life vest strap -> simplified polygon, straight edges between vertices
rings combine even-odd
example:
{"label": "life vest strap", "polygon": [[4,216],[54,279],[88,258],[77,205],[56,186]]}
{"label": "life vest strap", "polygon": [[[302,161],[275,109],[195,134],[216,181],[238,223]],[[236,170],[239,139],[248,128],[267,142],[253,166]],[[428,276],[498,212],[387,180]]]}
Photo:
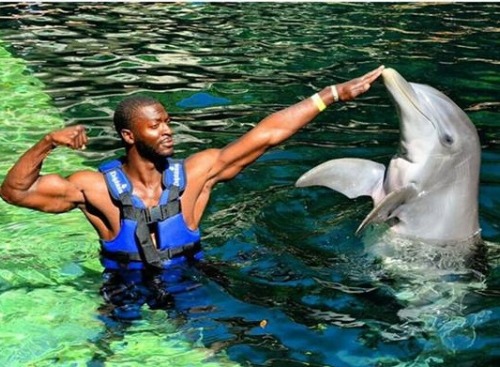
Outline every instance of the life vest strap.
{"label": "life vest strap", "polygon": [[162,261],[158,250],[154,244],[151,238],[151,234],[148,225],[143,221],[138,221],[135,234],[136,239],[139,245],[138,248],[139,252],[143,257],[145,264],[157,268],[162,268]]}
{"label": "life vest strap", "polygon": [[180,201],[174,201],[167,204],[155,206],[150,208],[138,208],[131,205],[123,205],[123,214],[124,218],[134,220],[138,222],[143,220],[147,225],[154,223],[164,220],[173,216],[180,212]]}
{"label": "life vest strap", "polygon": [[[192,257],[201,250],[201,246],[200,242],[194,242],[186,245],[168,249],[164,250],[157,250],[158,255],[161,261],[168,260],[182,256],[185,256],[190,258]],[[133,261],[138,262],[144,261],[143,260],[140,253],[131,253],[122,251],[110,252],[112,251],[101,250],[101,255],[106,258],[112,260],[116,261],[120,263],[127,264]]]}

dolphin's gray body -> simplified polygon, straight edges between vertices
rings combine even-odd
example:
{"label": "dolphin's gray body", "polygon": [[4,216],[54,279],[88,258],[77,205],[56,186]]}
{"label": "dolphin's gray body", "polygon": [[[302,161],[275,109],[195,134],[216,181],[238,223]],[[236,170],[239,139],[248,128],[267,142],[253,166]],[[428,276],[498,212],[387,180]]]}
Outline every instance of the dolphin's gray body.
{"label": "dolphin's gray body", "polygon": [[383,165],[369,160],[350,158],[337,159],[326,162],[312,169],[300,177],[295,186],[302,187],[317,185],[326,186],[351,198],[362,196],[372,196],[374,208],[359,226],[358,231],[370,223],[385,222],[389,224],[390,230],[400,236],[430,243],[449,244],[456,243],[477,243],[480,238],[480,230],[478,218],[478,194],[480,159],[480,145],[477,131],[465,113],[450,99],[442,93],[429,86],[407,82],[399,73],[392,69],[385,69],[382,74],[384,82],[397,108],[400,119],[400,153],[391,160],[387,172]]}

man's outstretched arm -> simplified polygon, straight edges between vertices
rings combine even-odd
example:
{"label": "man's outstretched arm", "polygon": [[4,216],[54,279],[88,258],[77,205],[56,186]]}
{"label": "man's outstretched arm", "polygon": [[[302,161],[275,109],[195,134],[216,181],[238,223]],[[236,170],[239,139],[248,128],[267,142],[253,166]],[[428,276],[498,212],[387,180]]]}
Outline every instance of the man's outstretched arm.
{"label": "man's outstretched arm", "polygon": [[348,101],[367,91],[371,85],[380,75],[384,67],[382,66],[362,76],[335,86],[325,88],[313,96],[284,109],[272,114],[264,119],[251,130],[234,142],[212,154],[216,154],[209,178],[216,182],[230,179],[237,175],[242,169],[262,155],[266,150],[281,143],[293,135],[300,129],[310,122],[327,106],[336,101]]}
{"label": "man's outstretched arm", "polygon": [[73,126],[49,133],[30,149],[24,153],[9,171],[0,188],[0,196],[7,202],[11,204],[47,212],[59,213],[71,210],[84,201],[83,193],[78,188],[75,183],[56,174],[40,175],[41,168],[45,159],[56,146],[66,146],[73,149],[83,149],[87,143],[87,137],[83,126]]}

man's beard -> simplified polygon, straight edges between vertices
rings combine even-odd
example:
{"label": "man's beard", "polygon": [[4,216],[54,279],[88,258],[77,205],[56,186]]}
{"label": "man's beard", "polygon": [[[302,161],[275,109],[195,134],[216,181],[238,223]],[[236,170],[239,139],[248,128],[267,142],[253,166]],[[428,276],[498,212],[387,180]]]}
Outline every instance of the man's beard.
{"label": "man's beard", "polygon": [[156,151],[153,146],[147,144],[142,141],[138,140],[136,140],[135,145],[140,156],[149,160],[153,162],[157,162],[162,161],[169,155],[167,154],[161,154]]}

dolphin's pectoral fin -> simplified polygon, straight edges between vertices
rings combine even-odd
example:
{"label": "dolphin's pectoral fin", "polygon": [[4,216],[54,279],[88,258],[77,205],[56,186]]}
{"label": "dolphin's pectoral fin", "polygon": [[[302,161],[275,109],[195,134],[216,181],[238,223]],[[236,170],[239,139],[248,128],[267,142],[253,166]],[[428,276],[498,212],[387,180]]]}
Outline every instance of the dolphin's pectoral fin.
{"label": "dolphin's pectoral fin", "polygon": [[368,224],[385,222],[397,216],[397,209],[407,201],[412,198],[418,195],[417,190],[414,185],[408,185],[396,191],[394,191],[387,195],[365,218],[356,231],[356,235],[363,230]]}
{"label": "dolphin's pectoral fin", "polygon": [[384,165],[368,160],[353,158],[342,158],[328,161],[321,164],[308,171],[299,178],[296,183],[296,187],[318,186],[324,186],[341,193],[352,199],[361,196],[370,196],[374,197],[379,194],[382,189],[382,185],[385,169]]}

